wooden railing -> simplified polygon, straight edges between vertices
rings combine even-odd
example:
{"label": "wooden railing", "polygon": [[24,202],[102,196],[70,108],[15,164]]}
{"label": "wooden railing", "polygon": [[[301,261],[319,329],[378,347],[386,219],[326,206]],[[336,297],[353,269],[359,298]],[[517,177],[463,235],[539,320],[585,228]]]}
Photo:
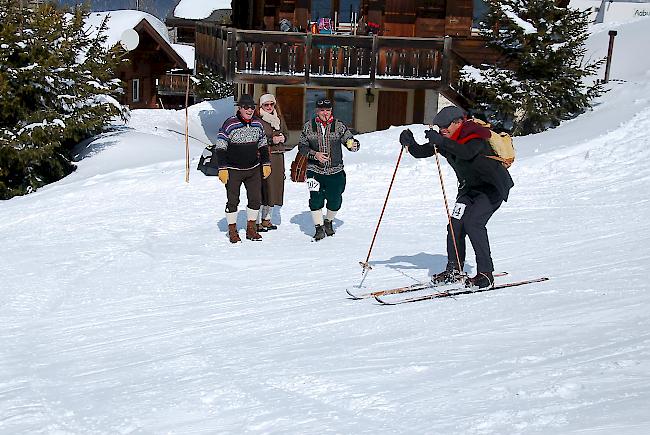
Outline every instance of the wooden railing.
{"label": "wooden railing", "polygon": [[201,24],[197,26],[196,43],[196,54],[198,62],[215,71],[228,81],[254,83],[297,84],[336,87],[355,87],[426,88],[439,89],[448,88],[450,78],[461,60],[451,50],[452,38],[412,38],[369,36],[335,35],[266,31],[242,30],[210,24]]}
{"label": "wooden railing", "polygon": [[[160,95],[185,95],[187,88],[188,74],[177,74],[169,73],[159,77],[158,80],[157,90]],[[190,85],[190,93],[193,93],[193,87],[191,82]]]}

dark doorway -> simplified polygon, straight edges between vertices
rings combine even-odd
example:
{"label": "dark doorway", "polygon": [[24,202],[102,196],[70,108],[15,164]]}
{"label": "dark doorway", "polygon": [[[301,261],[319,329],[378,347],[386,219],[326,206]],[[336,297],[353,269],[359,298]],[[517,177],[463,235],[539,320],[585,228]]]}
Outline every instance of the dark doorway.
{"label": "dark doorway", "polygon": [[407,92],[401,91],[379,91],[377,125],[377,130],[383,130],[388,128],[391,126],[398,126],[406,124],[406,115],[408,95]]}

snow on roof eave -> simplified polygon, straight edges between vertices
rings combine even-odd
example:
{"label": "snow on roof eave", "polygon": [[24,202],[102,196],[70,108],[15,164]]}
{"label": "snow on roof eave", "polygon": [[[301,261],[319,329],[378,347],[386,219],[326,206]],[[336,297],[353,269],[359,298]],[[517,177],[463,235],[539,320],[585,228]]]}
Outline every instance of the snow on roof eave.
{"label": "snow on roof eave", "polygon": [[231,0],[212,0],[208,1],[204,0],[179,0],[176,5],[170,13],[175,18],[193,20],[202,20],[210,17],[213,12],[217,10],[231,10]]}
{"label": "snow on roof eave", "polygon": [[150,35],[159,45],[164,52],[176,63],[178,68],[183,69],[188,69],[188,66],[184,59],[180,55],[170,44],[169,42],[162,37],[159,33],[149,22],[146,18],[143,18],[134,28],[137,32],[144,31]]}
{"label": "snow on roof eave", "polygon": [[122,34],[125,30],[134,28],[145,18],[151,26],[167,43],[171,42],[168,35],[168,31],[166,25],[161,21],[155,17],[145,12],[132,10],[113,10],[115,11],[96,12],[92,12],[85,21],[85,29],[95,35],[103,19],[109,16],[107,32],[108,38],[106,42],[107,47],[111,47],[118,43]]}

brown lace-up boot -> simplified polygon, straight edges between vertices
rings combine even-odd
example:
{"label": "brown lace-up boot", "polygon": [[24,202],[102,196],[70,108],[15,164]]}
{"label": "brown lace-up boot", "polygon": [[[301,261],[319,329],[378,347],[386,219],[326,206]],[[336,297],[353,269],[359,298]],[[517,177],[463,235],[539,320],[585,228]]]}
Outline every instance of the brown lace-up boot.
{"label": "brown lace-up boot", "polygon": [[262,240],[262,236],[257,232],[256,228],[256,224],[255,220],[248,220],[247,223],[246,234],[246,238],[249,240],[256,241],[260,241]]}
{"label": "brown lace-up boot", "polygon": [[241,240],[236,227],[236,224],[229,224],[228,227],[228,233],[230,242],[233,243],[241,242]]}

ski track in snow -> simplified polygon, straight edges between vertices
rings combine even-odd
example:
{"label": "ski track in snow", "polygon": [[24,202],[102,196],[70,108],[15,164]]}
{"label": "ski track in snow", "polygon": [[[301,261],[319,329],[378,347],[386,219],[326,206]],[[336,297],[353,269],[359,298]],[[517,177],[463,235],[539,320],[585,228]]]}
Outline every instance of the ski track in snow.
{"label": "ski track in snow", "polygon": [[[637,99],[634,108],[604,105],[552,131],[522,139],[520,157],[511,170],[516,184],[509,202],[498,211],[489,226],[496,269],[511,272],[504,281],[550,276],[549,282],[479,294],[391,307],[347,299],[344,290],[361,282],[360,260],[364,260],[396,161],[400,128],[361,136],[362,150],[346,156],[347,186],[335,236],[313,244],[308,237],[313,229],[304,186],[287,182],[280,230],[263,234],[264,241],[230,245],[225,234],[225,191],[217,179],[192,171],[190,184],[184,184],[184,142],[176,134],[153,127],[180,128],[184,114],[171,111],[135,111],[132,127],[105,138],[104,150],[81,162],[78,172],[31,195],[0,204],[2,290],[0,298],[0,434],[397,433],[464,434],[644,434],[650,432],[650,332],[648,270],[650,262],[648,205],[650,109]],[[404,156],[370,261],[375,267],[363,282],[363,292],[422,280],[445,266],[445,215],[434,161]],[[161,150],[152,163],[117,166],[110,156],[136,156],[139,148]],[[196,109],[190,133],[199,138],[210,117]],[[605,115],[618,118],[619,127],[595,130]],[[448,197],[454,197],[453,172],[444,164]],[[191,142],[194,168],[203,145]],[[631,89],[622,85],[610,97],[613,102]],[[243,194],[238,225],[245,222]],[[424,129],[411,126],[421,142]]]}

